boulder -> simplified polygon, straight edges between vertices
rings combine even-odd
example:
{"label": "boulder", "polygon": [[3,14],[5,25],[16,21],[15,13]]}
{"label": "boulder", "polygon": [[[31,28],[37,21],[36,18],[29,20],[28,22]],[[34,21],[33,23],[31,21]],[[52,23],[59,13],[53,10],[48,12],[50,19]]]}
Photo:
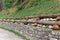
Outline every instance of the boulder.
{"label": "boulder", "polygon": [[60,16],[59,16],[55,19],[58,21],[60,21]]}
{"label": "boulder", "polygon": [[59,25],[53,25],[53,28],[51,29],[58,30],[60,28]]}

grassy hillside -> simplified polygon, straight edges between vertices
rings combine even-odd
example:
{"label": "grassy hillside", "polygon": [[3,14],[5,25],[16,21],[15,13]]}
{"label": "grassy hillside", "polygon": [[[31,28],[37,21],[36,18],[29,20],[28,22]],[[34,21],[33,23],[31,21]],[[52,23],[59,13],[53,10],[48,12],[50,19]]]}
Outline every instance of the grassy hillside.
{"label": "grassy hillside", "polygon": [[[34,15],[34,14],[50,14],[51,13],[52,14],[52,13],[59,13],[60,12],[60,0],[31,0],[27,2],[25,1],[23,3],[20,4],[16,4],[16,2],[11,5],[9,4],[8,8],[6,7],[6,9],[3,10],[2,12],[0,12],[0,18],[3,18],[3,17],[20,17],[20,16],[29,16],[29,15]],[[7,3],[9,3],[8,0]],[[7,6],[8,4],[6,4]],[[15,4],[16,4],[16,5]]]}

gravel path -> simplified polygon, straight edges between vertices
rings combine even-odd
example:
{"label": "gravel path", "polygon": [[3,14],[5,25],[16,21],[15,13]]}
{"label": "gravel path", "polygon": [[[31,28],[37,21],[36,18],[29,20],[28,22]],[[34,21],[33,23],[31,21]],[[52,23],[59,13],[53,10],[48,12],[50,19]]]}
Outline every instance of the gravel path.
{"label": "gravel path", "polygon": [[[52,30],[47,28],[33,27],[33,26],[23,25],[23,24],[15,24],[15,23],[11,23],[11,22],[0,22],[0,27],[9,28],[10,29],[16,30],[18,31],[31,40],[60,40],[60,30],[59,31],[58,30]],[[2,37],[0,37],[1,38],[0,40],[2,39],[5,39],[8,40],[9,39],[9,40],[22,40],[21,38],[17,37],[12,33],[2,29],[0,29],[1,32],[0,32],[0,36],[2,35]],[[3,35],[5,35],[4,37]],[[2,34],[3,34],[3,35]],[[10,36],[9,36],[10,35]]]}
{"label": "gravel path", "polygon": [[0,29],[0,40],[22,40],[22,39],[10,32],[6,30],[2,29]]}

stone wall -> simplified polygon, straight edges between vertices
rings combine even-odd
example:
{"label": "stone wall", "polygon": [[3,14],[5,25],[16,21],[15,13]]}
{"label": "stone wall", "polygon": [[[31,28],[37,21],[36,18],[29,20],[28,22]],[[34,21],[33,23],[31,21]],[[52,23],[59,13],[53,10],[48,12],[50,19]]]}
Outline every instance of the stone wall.
{"label": "stone wall", "polygon": [[58,32],[56,32],[48,28],[36,27],[26,25],[22,24],[16,24],[8,22],[0,22],[0,26],[7,28],[12,29],[19,32],[31,40],[60,40],[60,33]]}

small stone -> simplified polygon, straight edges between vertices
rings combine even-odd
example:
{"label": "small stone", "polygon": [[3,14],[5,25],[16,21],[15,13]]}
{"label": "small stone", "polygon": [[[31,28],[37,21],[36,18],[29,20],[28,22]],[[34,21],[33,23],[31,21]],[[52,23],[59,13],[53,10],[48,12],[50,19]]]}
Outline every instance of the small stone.
{"label": "small stone", "polygon": [[55,38],[50,38],[50,40],[58,40]]}
{"label": "small stone", "polygon": [[37,20],[35,19],[30,19],[26,20],[29,22],[33,21],[34,22]]}
{"label": "small stone", "polygon": [[47,26],[43,25],[44,28]]}
{"label": "small stone", "polygon": [[55,19],[58,21],[60,21],[60,16],[59,16]]}
{"label": "small stone", "polygon": [[52,30],[52,34],[55,34],[54,30],[53,32]]}
{"label": "small stone", "polygon": [[54,27],[50,25],[47,27],[52,28]]}
{"label": "small stone", "polygon": [[53,28],[51,29],[58,30],[59,29],[59,25],[53,25]]}
{"label": "small stone", "polygon": [[40,24],[36,25],[39,27],[42,27],[42,25]]}
{"label": "small stone", "polygon": [[35,23],[31,25],[36,26],[37,26],[37,23]]}

